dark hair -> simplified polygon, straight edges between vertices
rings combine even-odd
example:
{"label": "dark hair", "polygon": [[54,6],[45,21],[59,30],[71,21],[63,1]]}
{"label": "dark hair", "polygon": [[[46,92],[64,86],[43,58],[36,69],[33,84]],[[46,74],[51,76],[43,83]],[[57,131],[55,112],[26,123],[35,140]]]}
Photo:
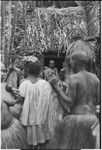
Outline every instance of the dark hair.
{"label": "dark hair", "polygon": [[35,77],[39,76],[41,69],[41,63],[39,62],[33,62],[35,63],[32,62],[28,64],[28,73],[35,76]]}

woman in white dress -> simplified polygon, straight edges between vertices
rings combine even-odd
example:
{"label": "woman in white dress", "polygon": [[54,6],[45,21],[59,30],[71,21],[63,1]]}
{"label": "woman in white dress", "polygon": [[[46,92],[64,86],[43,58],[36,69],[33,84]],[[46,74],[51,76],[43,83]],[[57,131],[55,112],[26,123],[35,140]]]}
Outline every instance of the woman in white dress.
{"label": "woman in white dress", "polygon": [[41,65],[37,58],[36,57],[32,57],[30,56],[27,61],[28,63],[29,61],[27,69],[28,75],[28,76],[21,84],[19,88],[19,92],[22,97],[24,97],[24,101],[22,109],[22,114],[21,112],[20,120],[23,126],[25,126],[27,130],[27,139],[28,145],[32,146],[30,147],[33,148],[38,148],[40,145],[40,148],[44,148],[46,142],[50,140],[50,131],[48,123],[49,107],[51,96],[52,89],[49,83],[46,81],[40,78],[39,79],[39,75],[41,70]]}

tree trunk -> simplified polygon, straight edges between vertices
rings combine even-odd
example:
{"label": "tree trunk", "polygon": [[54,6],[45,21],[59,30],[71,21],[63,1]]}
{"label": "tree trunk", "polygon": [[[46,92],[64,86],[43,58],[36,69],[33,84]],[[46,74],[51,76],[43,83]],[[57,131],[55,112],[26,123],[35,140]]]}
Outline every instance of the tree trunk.
{"label": "tree trunk", "polygon": [[[9,39],[10,33],[9,35],[10,31],[10,27],[9,29],[10,24],[10,20],[8,19],[10,19],[10,15],[9,8],[10,8],[9,6],[7,10],[7,6],[9,5],[9,2],[7,1],[1,1],[1,18],[2,16],[1,20],[2,18],[1,23],[2,27],[1,25],[2,28],[1,29],[2,33],[1,31],[1,35],[2,43],[1,41],[2,54],[4,58],[3,57],[3,62],[5,65],[6,70],[8,66],[8,56],[9,48],[8,47],[9,41],[10,37]],[[9,21],[9,26],[8,27],[8,23]]]}
{"label": "tree trunk", "polygon": [[24,49],[26,52],[26,47],[27,49],[26,44],[26,1],[23,1],[23,8],[24,20],[25,27],[24,31],[25,29],[24,40]]}
{"label": "tree trunk", "polygon": [[9,15],[9,19],[8,17],[9,21],[9,27],[10,25],[9,30],[9,35],[7,45],[7,59],[8,57],[7,62],[8,67],[10,63],[10,56],[9,58],[10,50],[10,41],[12,37],[11,32],[12,34],[12,28],[10,28],[11,26],[11,18],[12,20],[11,15],[11,6],[12,8],[11,4],[12,6],[12,1],[9,1],[8,3],[9,7],[9,11],[8,9]]}
{"label": "tree trunk", "polygon": [[12,51],[14,43],[15,33],[15,28],[17,19],[18,7],[18,1],[14,1],[15,10],[14,13],[15,11],[12,24],[12,29],[11,36],[10,47],[11,52]]}
{"label": "tree trunk", "polygon": [[5,50],[4,39],[4,21],[5,7],[5,1],[1,1],[1,60],[5,65],[5,59],[4,55],[5,51],[4,53]]}

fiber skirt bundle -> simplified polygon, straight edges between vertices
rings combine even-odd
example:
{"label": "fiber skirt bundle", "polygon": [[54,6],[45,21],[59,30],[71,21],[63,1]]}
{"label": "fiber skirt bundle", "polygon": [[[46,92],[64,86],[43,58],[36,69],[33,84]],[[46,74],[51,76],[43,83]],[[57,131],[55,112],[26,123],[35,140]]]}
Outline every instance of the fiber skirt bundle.
{"label": "fiber skirt bundle", "polygon": [[27,149],[27,143],[26,130],[24,128],[17,119],[13,119],[12,123],[11,124],[7,129],[1,130],[1,149]]}
{"label": "fiber skirt bundle", "polygon": [[51,134],[55,133],[54,132],[54,130],[57,124],[60,124],[58,123],[62,120],[63,116],[63,111],[57,96],[53,90],[51,100],[49,106],[50,106],[49,109],[48,119],[49,121],[49,126]]}
{"label": "fiber skirt bundle", "polygon": [[92,115],[68,115],[70,116],[66,116],[56,127],[54,131],[56,131],[51,139],[49,146],[52,149],[77,149],[94,148],[95,146],[95,140],[92,134],[91,128],[92,126],[97,120],[96,116]]}

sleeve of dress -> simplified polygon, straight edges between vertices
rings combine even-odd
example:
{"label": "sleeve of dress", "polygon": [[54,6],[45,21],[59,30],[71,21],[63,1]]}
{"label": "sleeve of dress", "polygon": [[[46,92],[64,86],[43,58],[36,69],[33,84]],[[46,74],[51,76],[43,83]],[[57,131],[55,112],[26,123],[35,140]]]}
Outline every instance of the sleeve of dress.
{"label": "sleeve of dress", "polygon": [[25,81],[23,81],[19,87],[19,94],[23,97],[27,96],[26,95],[27,87],[27,82]]}

